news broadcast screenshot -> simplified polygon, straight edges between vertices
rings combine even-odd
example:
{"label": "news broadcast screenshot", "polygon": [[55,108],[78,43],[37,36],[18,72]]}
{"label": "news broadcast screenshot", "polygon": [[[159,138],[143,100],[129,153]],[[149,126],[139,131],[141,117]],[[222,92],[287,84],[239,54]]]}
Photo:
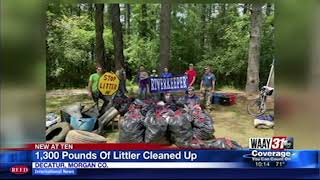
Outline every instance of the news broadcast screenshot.
{"label": "news broadcast screenshot", "polygon": [[1,30],[0,149],[0,179],[202,179],[280,179],[320,179],[319,161],[320,133],[319,109],[320,95],[320,2],[315,0],[304,1],[292,0],[78,0],[2,0],[0,6]]}

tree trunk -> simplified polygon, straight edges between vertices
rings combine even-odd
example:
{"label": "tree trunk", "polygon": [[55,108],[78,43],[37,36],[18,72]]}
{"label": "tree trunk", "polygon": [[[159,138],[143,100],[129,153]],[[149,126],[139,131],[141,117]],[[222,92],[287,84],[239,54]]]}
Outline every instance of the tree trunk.
{"label": "tree trunk", "polygon": [[160,22],[160,71],[158,72],[162,71],[164,67],[168,67],[170,60],[171,56],[170,49],[170,41],[171,21],[171,0],[162,0],[161,3]]}
{"label": "tree trunk", "polygon": [[144,37],[143,38],[147,37],[148,31],[148,22],[146,21],[147,15],[148,17],[147,12],[147,4],[142,4],[141,7],[141,14],[138,26],[139,26],[139,33],[140,37]]}
{"label": "tree trunk", "polygon": [[81,14],[81,4],[78,4],[78,9],[77,14],[80,18]]}
{"label": "tree trunk", "polygon": [[269,16],[271,15],[272,5],[271,3],[267,3],[266,11],[266,15]]}
{"label": "tree trunk", "polygon": [[[88,10],[89,16],[91,21],[93,22],[94,20],[93,16],[94,12],[94,9],[93,4],[89,3],[88,6],[89,7]],[[95,60],[95,45],[93,41],[91,43],[91,51],[90,49],[91,59],[93,63]]]}
{"label": "tree trunk", "polygon": [[221,6],[221,13],[223,17],[226,15],[226,10],[227,6],[224,2]]}
{"label": "tree trunk", "polygon": [[208,22],[211,22],[212,16],[213,12],[214,14],[215,9],[215,5],[214,4],[210,4],[209,6],[208,4],[209,8],[207,14],[208,18]]}
{"label": "tree trunk", "polygon": [[249,45],[248,60],[247,76],[246,89],[246,93],[250,94],[257,93],[259,90],[259,65],[261,41],[262,23],[262,4],[258,3],[256,3],[252,5],[251,18],[251,32]]}
{"label": "tree trunk", "polygon": [[94,9],[94,5],[90,3],[88,5],[88,14],[90,18],[91,21],[95,20],[93,19]]}
{"label": "tree trunk", "polygon": [[131,12],[131,8],[130,4],[126,4],[126,32],[129,38],[130,32],[130,24]]}
{"label": "tree trunk", "polygon": [[224,2],[223,4],[220,4],[219,15],[219,16],[223,25],[224,24],[226,23],[227,11],[227,6]]}
{"label": "tree trunk", "polygon": [[112,17],[111,21],[113,37],[113,41],[115,54],[115,66],[116,70],[118,70],[123,67],[124,67],[124,63],[123,46],[123,38],[122,25],[120,21],[120,9],[119,4],[111,4],[111,15],[112,13],[111,19]]}
{"label": "tree trunk", "polygon": [[95,52],[96,57],[96,61],[97,65],[99,65],[105,68],[106,68],[105,58],[104,39],[103,40],[104,23],[103,19],[104,13],[104,4],[95,4],[96,11],[95,12],[95,22],[96,40]]}
{"label": "tree trunk", "polygon": [[249,4],[244,4],[243,9],[243,14],[246,14],[247,13],[250,6]]}
{"label": "tree trunk", "polygon": [[201,27],[202,25],[201,30],[202,28],[201,33],[201,40],[200,45],[202,54],[200,55],[203,55],[205,51],[205,40],[206,24],[206,14],[207,16],[206,4],[202,4],[201,9]]}
{"label": "tree trunk", "polygon": [[[131,6],[130,4],[126,4],[125,6],[126,8],[126,32],[127,38],[126,40],[127,44],[124,44],[124,45],[126,49],[129,45],[131,32]],[[125,61],[124,67],[126,71],[127,78],[130,77],[131,79],[132,75],[132,74],[128,67],[128,62],[126,58]]]}

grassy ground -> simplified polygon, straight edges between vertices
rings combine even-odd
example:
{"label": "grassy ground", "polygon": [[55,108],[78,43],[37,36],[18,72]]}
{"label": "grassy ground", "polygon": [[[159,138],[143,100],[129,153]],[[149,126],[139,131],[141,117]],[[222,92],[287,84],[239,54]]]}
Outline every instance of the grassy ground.
{"label": "grassy ground", "polygon": [[[239,90],[232,89],[228,88],[223,88],[219,91],[237,93],[238,95],[238,100],[236,105],[230,106],[212,105],[212,110],[209,112],[214,119],[215,135],[217,137],[228,137],[237,141],[243,146],[248,146],[248,139],[251,137],[268,137],[273,136],[273,129],[258,129],[254,128],[253,123],[254,118],[247,113],[246,108],[247,98],[244,93]],[[85,90],[78,90],[58,90],[47,92],[46,104],[47,106],[46,111],[59,113],[60,109],[75,102],[80,102],[84,105],[89,106],[93,104],[92,100],[88,97]],[[109,142],[116,142],[118,138],[119,132],[112,132],[111,127],[107,127],[106,132],[106,137]],[[129,94],[133,94],[137,91],[137,87],[128,87]],[[273,102],[271,101],[268,106],[270,108],[267,112],[273,114]]]}
{"label": "grassy ground", "polygon": [[46,109],[47,113],[49,112],[53,112],[57,113],[66,106],[67,106],[76,102],[81,102],[81,104],[88,106],[94,103],[92,101],[87,94],[76,94],[78,95],[60,96],[51,96],[46,98]]}

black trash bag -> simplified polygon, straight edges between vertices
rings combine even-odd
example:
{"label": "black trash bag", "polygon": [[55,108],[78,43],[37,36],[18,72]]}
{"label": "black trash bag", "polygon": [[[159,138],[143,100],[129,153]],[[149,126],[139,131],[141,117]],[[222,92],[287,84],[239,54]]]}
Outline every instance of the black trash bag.
{"label": "black trash bag", "polygon": [[123,115],[124,117],[124,114],[128,112],[130,104],[131,103],[124,103],[117,109],[122,117]]}
{"label": "black trash bag", "polygon": [[235,141],[227,138],[218,138],[206,141],[205,141],[195,138],[194,137],[189,145],[185,147],[189,147],[197,149],[212,149],[229,150],[240,150],[244,148]]}
{"label": "black trash bag", "polygon": [[129,108],[129,107],[134,100],[134,98],[128,97],[125,95],[121,93],[117,93],[113,99],[113,105],[119,112],[122,117],[126,112],[128,112]]}
{"label": "black trash bag", "polygon": [[189,147],[197,149],[205,148],[205,144],[204,141],[201,140],[193,137],[190,143],[185,146],[185,147]]}
{"label": "black trash bag", "polygon": [[145,116],[147,115],[148,111],[152,110],[153,111],[155,110],[156,106],[156,101],[152,100],[154,99],[150,99],[148,100],[144,100],[143,103],[141,110],[142,115]]}
{"label": "black trash bag", "polygon": [[155,105],[158,101],[158,100],[151,98],[150,99],[146,99],[142,101],[147,105]]}
{"label": "black trash bag", "polygon": [[207,142],[205,142],[205,148],[221,149],[226,150],[240,150],[244,148],[235,141],[227,138],[217,138],[212,140],[211,140]]}
{"label": "black trash bag", "polygon": [[134,105],[142,107],[146,106],[145,102],[144,101],[139,99],[135,99],[133,102]]}
{"label": "black trash bag", "polygon": [[154,111],[154,110],[156,107],[156,105],[148,105],[147,107],[147,105],[141,108],[141,114],[146,117],[148,112],[150,111]]}
{"label": "black trash bag", "polygon": [[159,100],[157,97],[151,96],[153,97],[151,97],[147,99],[143,100],[146,104],[155,104],[160,101]]}
{"label": "black trash bag", "polygon": [[135,98],[127,98],[129,99],[125,99],[127,100],[123,102],[118,108],[118,110],[121,115],[122,116],[129,111],[129,108],[134,99]]}
{"label": "black trash bag", "polygon": [[150,110],[148,111],[144,120],[144,126],[146,127],[145,136],[145,143],[150,143],[169,144],[167,131],[168,123],[173,116],[174,112],[168,109],[164,108],[158,108],[157,106],[156,110]]}
{"label": "black trash bag", "polygon": [[184,108],[188,107],[187,102],[185,97],[179,97],[175,102],[175,103],[178,108]]}
{"label": "black trash bag", "polygon": [[96,104],[92,106],[87,109],[83,109],[81,112],[82,116],[85,117],[97,118],[99,115],[99,109],[97,105],[98,104]]}
{"label": "black trash bag", "polygon": [[209,140],[213,138],[214,137],[213,135],[214,131],[213,120],[209,115],[204,112],[200,110],[196,110],[196,109],[191,111],[191,114],[193,118],[192,125],[193,129],[193,133],[196,138],[203,140]]}
{"label": "black trash bag", "polygon": [[121,93],[117,93],[114,97],[113,100],[113,108],[114,106],[117,110],[120,109],[121,104],[127,102],[125,101],[129,98]]}
{"label": "black trash bag", "polygon": [[171,118],[168,124],[168,131],[170,134],[170,138],[173,144],[177,145],[178,146],[186,146],[186,145],[191,143],[193,135],[192,127],[191,124],[192,116],[185,111],[181,109],[180,109],[176,111],[173,118]]}
{"label": "black trash bag", "polygon": [[174,111],[176,111],[180,109],[183,109],[184,108],[184,104],[176,102],[177,101],[173,101],[171,102],[166,102],[166,107]]}
{"label": "black trash bag", "polygon": [[140,109],[135,107],[132,105],[129,110],[124,116],[124,119],[120,121],[119,122],[119,127],[120,131],[119,136],[119,142],[135,143],[139,143],[144,142],[144,138],[145,128],[143,125],[143,121],[144,117],[143,116],[140,112]]}
{"label": "black trash bag", "polygon": [[142,100],[138,99],[134,99],[134,101],[130,104],[129,109],[129,110],[132,109],[140,109],[140,112],[144,117],[148,111],[153,107],[155,106],[148,106],[148,104],[147,104]]}

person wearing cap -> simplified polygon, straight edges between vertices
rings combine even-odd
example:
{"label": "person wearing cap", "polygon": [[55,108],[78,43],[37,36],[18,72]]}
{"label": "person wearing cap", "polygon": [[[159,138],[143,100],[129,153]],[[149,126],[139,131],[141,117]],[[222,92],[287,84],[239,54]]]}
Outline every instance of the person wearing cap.
{"label": "person wearing cap", "polygon": [[215,86],[216,77],[215,76],[211,71],[209,66],[208,66],[206,67],[205,68],[205,72],[202,77],[200,86],[201,92],[204,98],[204,103],[205,101],[206,108],[209,108],[211,103],[211,99],[214,92]]}
{"label": "person wearing cap", "polygon": [[150,77],[158,77],[157,71],[154,69],[153,69],[151,74]]}
{"label": "person wearing cap", "polygon": [[138,77],[139,87],[139,95],[141,99],[145,99],[146,96],[148,92],[149,86],[149,75],[145,70],[144,66],[140,66],[140,67],[137,77]]}
{"label": "person wearing cap", "polygon": [[196,79],[197,73],[194,69],[194,68],[193,64],[189,64],[189,68],[185,73],[188,77],[188,86],[191,87],[194,85]]}
{"label": "person wearing cap", "polygon": [[[152,93],[154,99],[155,97],[156,100],[160,100],[161,98],[161,94],[159,93]],[[150,77],[159,77],[159,75],[158,75],[156,70],[154,69],[153,69],[151,74]]]}
{"label": "person wearing cap", "polygon": [[101,109],[102,109],[108,105],[109,101],[106,97],[102,95],[98,88],[99,84],[99,81],[100,77],[104,74],[104,70],[101,65],[97,65],[96,68],[96,73],[90,75],[88,85],[88,95],[92,98],[94,102],[98,105],[99,98],[100,100],[101,98],[104,102],[103,105]]}
{"label": "person wearing cap", "polygon": [[165,78],[169,78],[173,77],[172,73],[168,72],[168,68],[166,67],[165,66],[163,73],[162,72],[161,77]]}

